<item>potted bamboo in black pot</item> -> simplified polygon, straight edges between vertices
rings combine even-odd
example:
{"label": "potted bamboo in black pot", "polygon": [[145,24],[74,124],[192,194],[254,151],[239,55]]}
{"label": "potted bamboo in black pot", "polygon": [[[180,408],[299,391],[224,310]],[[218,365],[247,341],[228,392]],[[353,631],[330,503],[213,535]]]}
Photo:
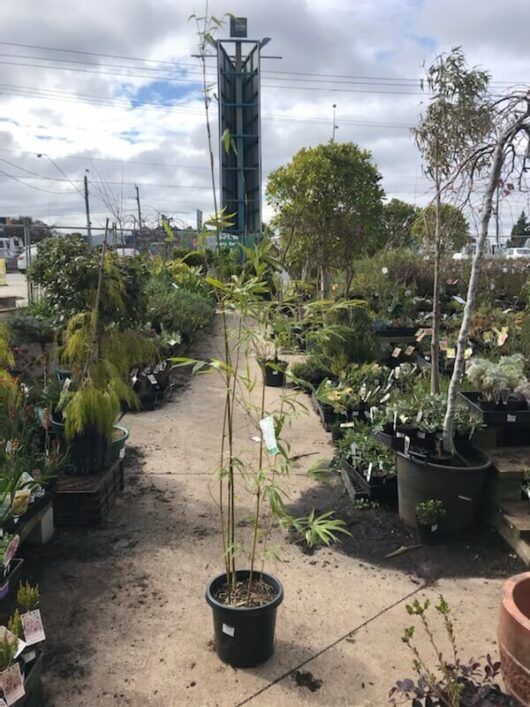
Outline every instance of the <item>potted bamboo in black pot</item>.
{"label": "potted bamboo in black pot", "polygon": [[[224,347],[222,360],[173,359],[174,364],[192,366],[195,373],[216,372],[223,378],[224,422],[220,443],[219,472],[219,504],[223,570],[207,584],[206,600],[212,610],[215,649],[220,659],[234,667],[245,668],[255,666],[267,660],[273,652],[277,609],[284,599],[282,582],[264,569],[264,563],[271,555],[271,532],[275,521],[300,533],[310,545],[320,541],[329,543],[337,539],[340,532],[346,532],[342,523],[327,513],[320,516],[313,512],[307,516],[296,518],[290,515],[285,507],[282,480],[287,478],[291,461],[284,435],[291,415],[303,409],[295,391],[285,388],[278,394],[271,395],[259,368],[252,364],[263,345],[270,321],[263,307],[262,291],[265,281],[258,275],[240,275],[226,282],[211,278],[210,282],[217,292],[218,311],[222,320]],[[244,461],[237,439],[234,418],[234,409],[243,409],[259,436],[255,458]],[[239,526],[236,502],[241,496],[243,488],[250,492],[254,510],[250,529]],[[265,243],[252,251],[253,262],[267,262],[271,268],[270,245]],[[234,326],[227,313],[237,308],[238,322],[234,339]],[[260,274],[267,271],[255,268]]]}

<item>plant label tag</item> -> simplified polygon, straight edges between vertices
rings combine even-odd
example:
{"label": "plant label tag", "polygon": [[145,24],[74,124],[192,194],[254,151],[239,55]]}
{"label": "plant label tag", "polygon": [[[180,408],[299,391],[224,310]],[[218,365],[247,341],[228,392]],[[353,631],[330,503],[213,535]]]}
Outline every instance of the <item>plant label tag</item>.
{"label": "plant label tag", "polygon": [[406,435],[405,434],[404,441],[404,454],[407,455],[408,455],[410,446],[410,437],[409,437]]}
{"label": "plant label tag", "polygon": [[427,353],[424,357],[426,362],[428,362],[428,364],[431,360],[431,356],[428,354]]}
{"label": "plant label tag", "polygon": [[7,547],[4,554],[3,563],[5,566],[10,564],[18,548],[20,541],[20,535],[15,535]]}
{"label": "plant label tag", "polygon": [[456,348],[452,347],[450,348],[448,348],[446,353],[447,359],[455,359],[456,357]]}
{"label": "plant label tag", "polygon": [[130,374],[131,376],[131,378],[135,379],[137,377],[138,373],[138,368],[133,368],[135,369],[132,369]]}
{"label": "plant label tag", "polygon": [[458,498],[467,502],[472,502],[472,498],[461,495],[459,495]]}
{"label": "plant label tag", "polygon": [[418,342],[422,340],[425,336],[426,335],[426,331],[424,329],[420,328],[420,330],[419,328],[415,334],[415,337]]}
{"label": "plant label tag", "polygon": [[516,422],[517,420],[517,415],[507,414],[507,422]]}
{"label": "plant label tag", "polygon": [[27,489],[20,489],[15,492],[13,499],[12,506],[12,513],[14,517],[18,517],[24,515],[28,508],[30,502],[31,496],[31,491]]}
{"label": "plant label tag", "polygon": [[234,637],[235,633],[235,627],[230,626],[224,623],[222,625],[222,632],[227,635],[231,637]]}
{"label": "plant label tag", "polygon": [[390,398],[390,393],[387,393],[382,397],[380,402],[383,403],[387,402]]}
{"label": "plant label tag", "polygon": [[401,352],[401,348],[397,347],[395,347],[391,355],[393,358],[397,358],[400,356]]}
{"label": "plant label tag", "polygon": [[119,459],[122,460],[125,458],[126,450],[125,446],[121,449],[120,450],[119,455]]}
{"label": "plant label tag", "polygon": [[465,305],[466,303],[465,298],[464,300],[461,296],[455,295],[457,296],[453,296],[453,300],[457,302],[458,304]]}
{"label": "plant label tag", "polygon": [[373,464],[374,463],[370,462],[367,471],[366,475],[366,479],[369,483],[372,475]]}
{"label": "plant label tag", "polygon": [[464,354],[464,358],[465,360],[469,359],[472,355],[473,353],[473,349],[470,347],[469,347],[465,349]]}
{"label": "plant label tag", "polygon": [[393,427],[394,431],[396,431],[397,421],[398,414],[396,409],[394,412],[393,419]]}
{"label": "plant label tag", "polygon": [[0,707],[8,707],[7,702],[2,698],[0,698]]}
{"label": "plant label tag", "polygon": [[147,377],[149,382],[153,385],[158,385],[158,382],[156,378],[153,374],[149,374]]}
{"label": "plant label tag", "polygon": [[439,344],[440,351],[446,351],[448,347],[448,342],[445,340],[441,340]]}
{"label": "plant label tag", "polygon": [[354,461],[356,457],[356,444],[354,443],[352,443],[350,447],[351,456]]}
{"label": "plant label tag", "polygon": [[405,350],[405,355],[409,357],[412,356],[415,350],[415,347],[411,345],[409,345]]}
{"label": "plant label tag", "polygon": [[438,524],[433,524],[435,525],[431,525],[431,532],[436,532],[438,528]]}
{"label": "plant label tag", "polygon": [[21,614],[21,619],[24,631],[24,637],[27,645],[32,645],[44,641],[46,637],[45,634],[40,610],[36,610]]}
{"label": "plant label tag", "polygon": [[268,416],[259,421],[259,423],[267,450],[269,454],[274,455],[279,454],[274,426],[274,420],[272,416]]}
{"label": "plant label tag", "polygon": [[20,667],[18,663],[15,663],[0,673],[0,686],[4,695],[4,701],[9,707],[25,696],[25,691],[22,676],[20,671]]}

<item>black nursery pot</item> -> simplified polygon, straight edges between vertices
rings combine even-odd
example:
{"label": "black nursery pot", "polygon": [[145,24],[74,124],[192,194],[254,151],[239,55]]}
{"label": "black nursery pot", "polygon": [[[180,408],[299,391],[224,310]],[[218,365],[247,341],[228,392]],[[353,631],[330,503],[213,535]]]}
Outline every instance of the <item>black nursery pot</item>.
{"label": "black nursery pot", "polygon": [[[275,589],[275,598],[265,606],[247,608],[227,606],[215,598],[217,591],[226,581],[226,573],[222,574],[212,580],[206,589],[206,600],[213,612],[215,650],[220,660],[236,668],[250,668],[264,663],[274,652],[274,641],[276,610],[283,600],[283,588],[279,580],[268,574],[254,573],[254,577],[262,579]],[[250,574],[248,570],[238,570],[235,575],[238,581],[246,581]]]}
{"label": "black nursery pot", "polygon": [[433,545],[438,543],[441,537],[441,529],[439,523],[425,525],[417,521],[417,534],[418,540],[421,544],[426,545]]}
{"label": "black nursery pot", "polygon": [[277,359],[279,360],[269,360],[261,361],[260,363],[263,373],[265,385],[271,387],[283,387],[285,383],[285,372],[288,365],[288,361],[284,361]]}

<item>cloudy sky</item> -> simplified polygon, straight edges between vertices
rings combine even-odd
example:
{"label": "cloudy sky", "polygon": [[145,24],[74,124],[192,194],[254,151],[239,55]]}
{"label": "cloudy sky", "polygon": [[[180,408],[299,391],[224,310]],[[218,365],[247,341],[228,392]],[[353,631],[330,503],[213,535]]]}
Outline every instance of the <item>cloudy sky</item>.
{"label": "cloudy sky", "polygon": [[[145,222],[155,223],[159,211],[194,225],[196,208],[211,214],[212,206],[199,66],[192,56],[197,50],[197,39],[190,13],[205,14],[204,0],[89,0],[17,0],[16,4],[2,0],[0,16],[0,216],[27,215],[65,226],[84,224],[83,177],[88,175],[94,224],[102,225],[109,214],[108,203],[120,210],[130,225],[136,212],[134,185],[138,183]],[[528,35],[530,4],[527,0],[492,0],[482,3],[447,0],[317,0],[210,0],[209,13],[248,16],[250,38],[272,37],[263,54],[283,57],[264,61],[262,80],[263,175],[289,160],[299,148],[331,139],[333,107],[336,103],[336,140],[353,142],[371,151],[380,171],[386,195],[424,205],[429,199],[429,184],[422,175],[421,163],[410,134],[428,97],[419,90],[423,64],[452,47],[462,45],[470,64],[489,69],[496,90],[528,81]],[[507,232],[522,208],[528,209],[528,196],[512,195],[502,205],[502,228]],[[209,75],[214,78],[214,59],[208,59]]]}

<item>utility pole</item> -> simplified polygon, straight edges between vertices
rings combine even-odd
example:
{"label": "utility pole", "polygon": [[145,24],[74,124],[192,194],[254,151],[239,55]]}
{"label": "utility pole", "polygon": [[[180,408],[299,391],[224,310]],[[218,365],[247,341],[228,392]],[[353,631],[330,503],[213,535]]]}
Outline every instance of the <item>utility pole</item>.
{"label": "utility pole", "polygon": [[338,130],[339,125],[336,125],[336,104],[333,104],[333,113],[332,134],[332,140],[330,141],[334,142],[335,140],[335,132],[337,128]]}
{"label": "utility pole", "polygon": [[141,232],[142,224],[142,220],[141,207],[139,189],[138,185],[135,185],[136,194],[136,198],[138,211],[138,223],[139,229]]}
{"label": "utility pole", "polygon": [[87,238],[88,244],[91,249],[92,246],[92,237],[90,217],[89,203],[89,199],[88,182],[87,176],[85,173],[84,180],[84,195],[86,211],[87,227]]}

